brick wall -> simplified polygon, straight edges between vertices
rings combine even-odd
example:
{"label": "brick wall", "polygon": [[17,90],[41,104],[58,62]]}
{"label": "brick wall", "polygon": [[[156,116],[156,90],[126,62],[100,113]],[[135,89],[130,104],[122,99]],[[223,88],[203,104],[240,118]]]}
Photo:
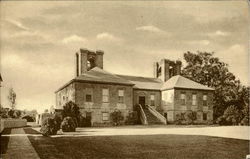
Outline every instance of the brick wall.
{"label": "brick wall", "polygon": [[[133,91],[132,86],[110,84],[84,83],[76,82],[75,85],[75,100],[76,104],[80,107],[80,110],[83,116],[85,116],[87,112],[91,112],[91,119],[92,125],[107,124],[111,123],[110,122],[110,117],[108,121],[103,121],[103,114],[101,113],[110,113],[117,109],[120,110],[125,118],[124,119],[128,116],[129,111],[133,111],[133,105],[132,101],[133,95],[132,97]],[[103,101],[102,103],[102,89],[104,88],[109,90],[109,102],[104,103]],[[124,90],[124,103],[119,103],[118,100],[118,90]],[[87,102],[86,99],[86,94],[88,94],[92,96],[92,98],[91,102]]]}
{"label": "brick wall", "polygon": [[63,109],[64,104],[68,102],[68,101],[72,101],[75,102],[75,85],[76,84],[72,83],[70,84],[61,90],[56,93],[56,109]]}
{"label": "brick wall", "polygon": [[[206,122],[210,120],[213,120],[213,93],[212,91],[200,90],[193,90],[179,89],[175,89],[174,94],[174,109],[173,114],[174,120],[176,115],[176,114],[183,113],[190,110],[197,112],[197,121],[203,123],[201,122]],[[185,105],[182,104],[181,99],[181,93],[184,93],[186,97],[186,100]],[[196,94],[196,101],[197,101],[196,105],[192,105],[192,94]],[[207,106],[204,106],[203,103],[203,95],[207,95]],[[204,115],[207,114],[207,121],[203,120],[203,115]]]}
{"label": "brick wall", "polygon": [[145,104],[147,105],[151,105],[150,102],[150,95],[155,95],[155,106],[151,106],[154,108],[159,111],[161,111],[161,93],[160,91],[152,90],[143,90],[135,89],[133,92],[133,105],[135,105],[139,103],[139,96],[145,96]]}

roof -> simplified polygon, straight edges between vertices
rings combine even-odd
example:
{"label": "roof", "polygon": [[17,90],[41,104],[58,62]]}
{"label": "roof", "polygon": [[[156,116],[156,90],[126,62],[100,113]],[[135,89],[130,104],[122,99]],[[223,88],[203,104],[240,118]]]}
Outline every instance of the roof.
{"label": "roof", "polygon": [[182,76],[178,75],[171,77],[169,80],[164,83],[161,89],[162,90],[177,88],[191,89],[206,90],[214,90],[214,89],[201,84],[193,81]]}
{"label": "roof", "polygon": [[94,67],[94,68],[83,74],[75,78],[75,80],[84,81],[92,82],[105,83],[112,83],[121,84],[130,85],[134,85],[134,84],[127,80],[117,76],[102,69],[98,67]]}
{"label": "roof", "polygon": [[123,75],[116,75],[119,76],[121,78],[128,80],[134,84],[134,88],[141,89],[158,90],[160,90],[163,84],[163,83],[160,79],[156,78],[144,77],[133,76]]}

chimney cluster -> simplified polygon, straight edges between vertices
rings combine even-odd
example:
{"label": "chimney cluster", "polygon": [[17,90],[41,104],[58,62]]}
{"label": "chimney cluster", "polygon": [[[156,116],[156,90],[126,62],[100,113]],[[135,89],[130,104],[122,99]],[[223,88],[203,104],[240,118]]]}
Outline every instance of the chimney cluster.
{"label": "chimney cluster", "polygon": [[180,61],[173,61],[165,59],[163,59],[159,62],[154,63],[154,76],[155,78],[159,78],[164,82],[171,78],[171,77],[176,75],[180,75],[181,71],[182,62]]}
{"label": "chimney cluster", "polygon": [[101,50],[97,50],[96,52],[88,50],[89,49],[80,49],[76,54],[76,76],[78,76],[85,73],[91,69],[95,67],[99,67],[99,68],[103,69],[103,58],[104,52]]}

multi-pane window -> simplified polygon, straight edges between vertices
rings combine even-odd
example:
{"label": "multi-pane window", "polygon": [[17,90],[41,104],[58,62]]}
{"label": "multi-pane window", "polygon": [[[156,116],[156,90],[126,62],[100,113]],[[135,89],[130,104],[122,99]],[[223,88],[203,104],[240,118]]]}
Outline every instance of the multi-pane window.
{"label": "multi-pane window", "polygon": [[92,95],[90,94],[86,94],[86,102],[92,102]]}
{"label": "multi-pane window", "polygon": [[124,90],[118,90],[118,102],[120,103],[124,103]]}
{"label": "multi-pane window", "polygon": [[203,95],[203,106],[207,106],[207,95]]}
{"label": "multi-pane window", "polygon": [[108,101],[109,103],[109,89],[105,88],[103,89],[102,90],[102,101],[107,103]]}
{"label": "multi-pane window", "polygon": [[181,104],[184,105],[186,104],[186,95],[183,91],[183,93],[181,93]]}
{"label": "multi-pane window", "polygon": [[109,113],[105,112],[103,112],[102,115],[102,120],[105,121],[109,120]]}
{"label": "multi-pane window", "polygon": [[203,113],[203,120],[207,120],[207,113]]}
{"label": "multi-pane window", "polygon": [[192,105],[197,105],[197,95],[196,94],[192,94]]}
{"label": "multi-pane window", "polygon": [[150,104],[151,106],[155,106],[155,95],[150,95]]}

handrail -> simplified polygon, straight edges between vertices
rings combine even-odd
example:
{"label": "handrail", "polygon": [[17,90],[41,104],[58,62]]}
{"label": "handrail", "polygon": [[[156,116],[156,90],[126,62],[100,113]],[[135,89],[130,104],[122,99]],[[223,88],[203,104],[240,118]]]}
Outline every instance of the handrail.
{"label": "handrail", "polygon": [[139,104],[138,104],[140,111],[141,114],[140,117],[143,125],[148,125],[147,119],[144,111],[143,110],[142,106]]}
{"label": "handrail", "polygon": [[156,116],[159,120],[165,124],[167,124],[166,119],[165,117],[153,108],[151,106],[147,105],[147,106],[149,109],[148,110]]}

